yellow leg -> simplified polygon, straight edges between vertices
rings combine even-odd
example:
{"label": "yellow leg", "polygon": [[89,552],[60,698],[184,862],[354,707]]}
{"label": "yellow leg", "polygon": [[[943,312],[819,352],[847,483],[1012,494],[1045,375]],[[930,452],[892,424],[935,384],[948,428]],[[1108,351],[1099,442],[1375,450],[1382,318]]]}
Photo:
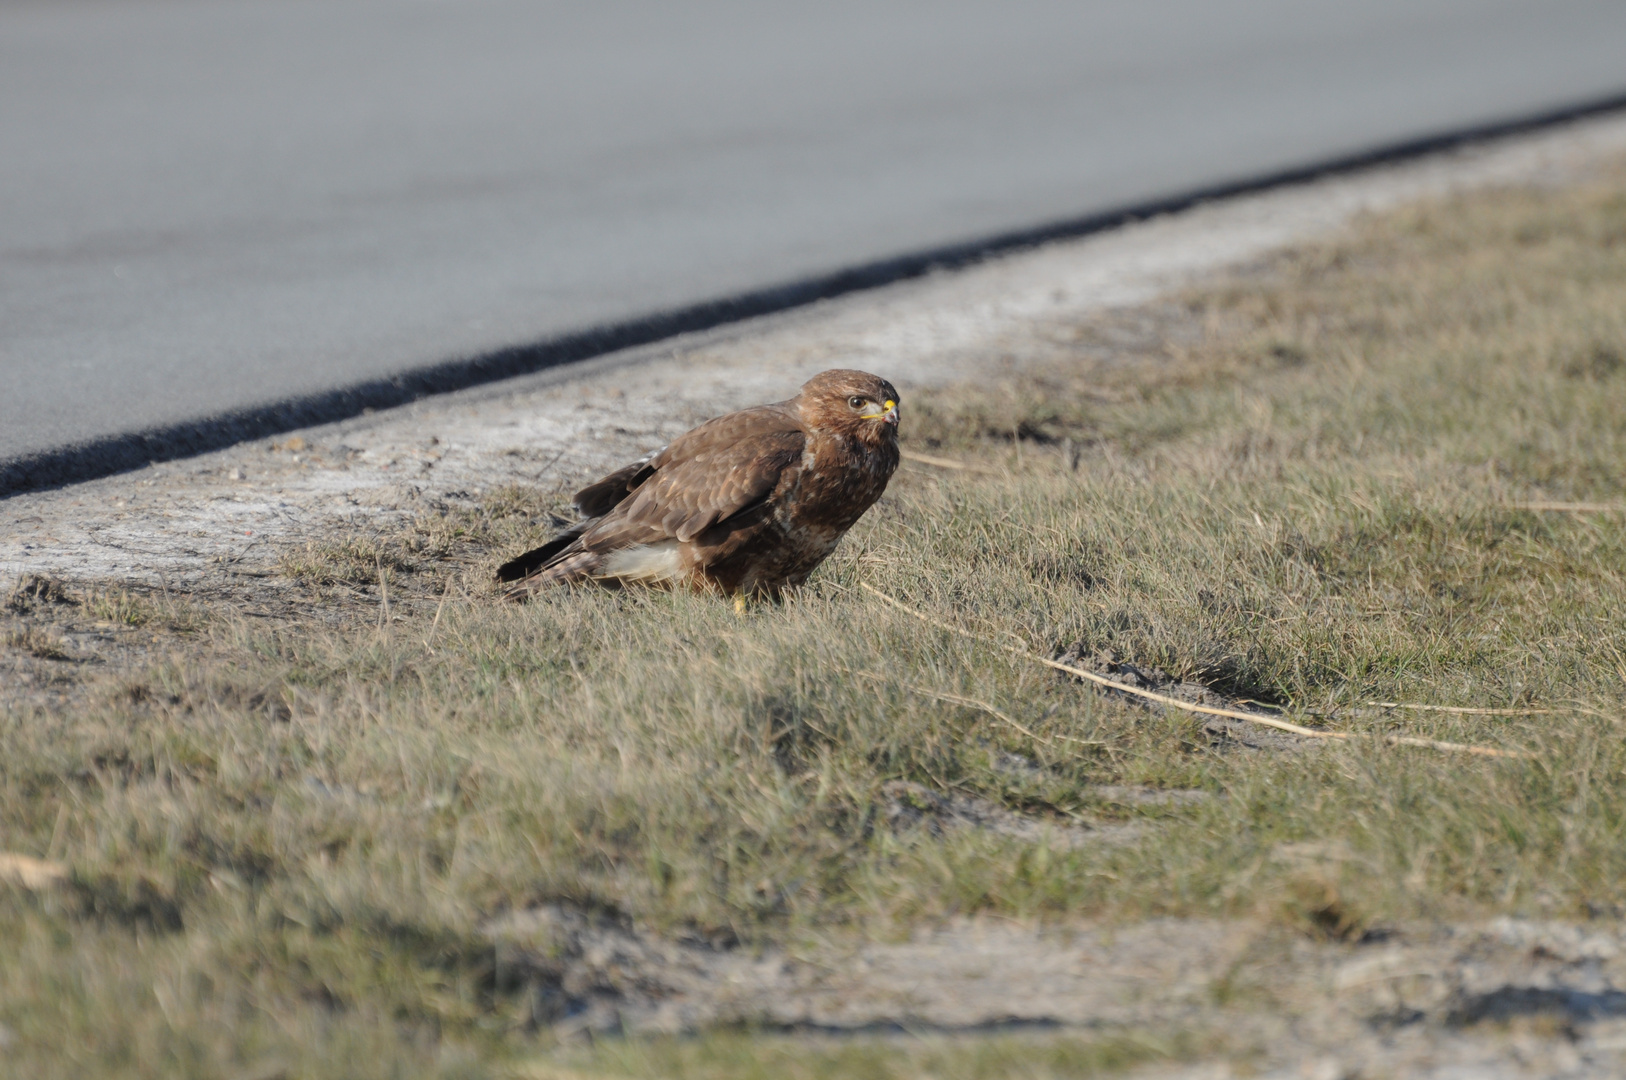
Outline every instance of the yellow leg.
{"label": "yellow leg", "polygon": [[734,598],[734,608],[736,615],[743,617],[746,613],[747,604],[746,597],[742,594],[737,594]]}

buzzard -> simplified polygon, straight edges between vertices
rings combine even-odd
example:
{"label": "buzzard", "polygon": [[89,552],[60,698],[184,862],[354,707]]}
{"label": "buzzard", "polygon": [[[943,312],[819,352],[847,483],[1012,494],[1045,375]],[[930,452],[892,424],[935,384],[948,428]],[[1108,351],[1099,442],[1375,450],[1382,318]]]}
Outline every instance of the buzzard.
{"label": "buzzard", "polygon": [[548,586],[594,581],[614,586],[631,583],[712,589],[741,598],[750,595],[777,597],[783,588],[800,585],[837,545],[843,535],[881,495],[898,464],[898,392],[888,381],[861,371],[835,369],[814,376],[791,399],[723,415],[690,430],[665,447],[577,492],[574,502],[583,520],[546,544],[506,563],[497,571],[508,598],[523,599]]}

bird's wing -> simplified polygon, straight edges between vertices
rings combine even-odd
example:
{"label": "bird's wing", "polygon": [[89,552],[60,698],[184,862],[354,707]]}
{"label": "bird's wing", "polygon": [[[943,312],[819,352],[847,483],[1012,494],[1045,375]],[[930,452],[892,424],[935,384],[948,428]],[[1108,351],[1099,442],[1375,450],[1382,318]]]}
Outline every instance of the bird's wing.
{"label": "bird's wing", "polygon": [[720,444],[727,444],[759,435],[799,429],[799,424],[785,403],[775,403],[726,414],[703,423],[680,436],[670,444],[606,476],[577,492],[572,501],[583,518],[591,519],[605,516],[662,468],[683,462],[698,453],[706,453]]}
{"label": "bird's wing", "polygon": [[667,450],[664,448],[610,474],[577,492],[573,500],[577,512],[585,519],[599,518],[605,515],[654,474],[653,460]]}
{"label": "bird's wing", "polygon": [[634,544],[691,538],[705,528],[739,513],[770,495],[785,468],[800,460],[805,438],[795,417],[782,403],[739,411],[715,418],[682,435],[666,447],[608,475],[576,493],[574,501],[584,520],[540,547],[506,562],[498,570],[499,581],[521,581],[582,549],[602,552]]}
{"label": "bird's wing", "polygon": [[[670,448],[673,454],[612,513],[583,533],[582,545],[589,550],[604,551],[633,544],[654,543],[671,539],[688,542],[712,526],[725,521],[766,500],[779,484],[786,470],[800,465],[806,437],[799,428],[758,423],[742,432],[730,425],[698,429]],[[705,439],[689,438],[705,431]]]}

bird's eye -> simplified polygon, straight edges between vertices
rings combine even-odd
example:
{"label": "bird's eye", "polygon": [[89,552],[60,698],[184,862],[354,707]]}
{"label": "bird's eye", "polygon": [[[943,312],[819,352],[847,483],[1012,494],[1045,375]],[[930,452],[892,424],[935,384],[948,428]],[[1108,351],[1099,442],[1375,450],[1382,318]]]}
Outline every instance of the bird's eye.
{"label": "bird's eye", "polygon": [[848,402],[851,408],[856,409],[862,408],[865,403],[865,398],[856,395],[849,398]]}

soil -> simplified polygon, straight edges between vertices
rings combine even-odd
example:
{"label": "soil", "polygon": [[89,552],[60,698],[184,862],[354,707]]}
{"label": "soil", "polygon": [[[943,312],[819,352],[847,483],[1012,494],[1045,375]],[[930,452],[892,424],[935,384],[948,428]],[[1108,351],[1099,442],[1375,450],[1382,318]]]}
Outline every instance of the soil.
{"label": "soil", "polygon": [[1480,925],[1371,929],[1354,941],[1318,941],[1266,921],[1153,919],[1127,925],[1075,925],[1049,929],[991,921],[964,921],[920,931],[903,942],[847,944],[825,940],[803,952],[746,949],[647,936],[613,918],[552,905],[504,916],[485,929],[501,947],[506,978],[527,984],[536,1020],[570,1032],[675,1033],[724,1024],[809,1032],[972,1031],[1033,1027],[1204,1033],[1230,1063],[1150,1070],[1166,1077],[1612,1077],[1626,1065],[1626,929],[1502,919]]}

